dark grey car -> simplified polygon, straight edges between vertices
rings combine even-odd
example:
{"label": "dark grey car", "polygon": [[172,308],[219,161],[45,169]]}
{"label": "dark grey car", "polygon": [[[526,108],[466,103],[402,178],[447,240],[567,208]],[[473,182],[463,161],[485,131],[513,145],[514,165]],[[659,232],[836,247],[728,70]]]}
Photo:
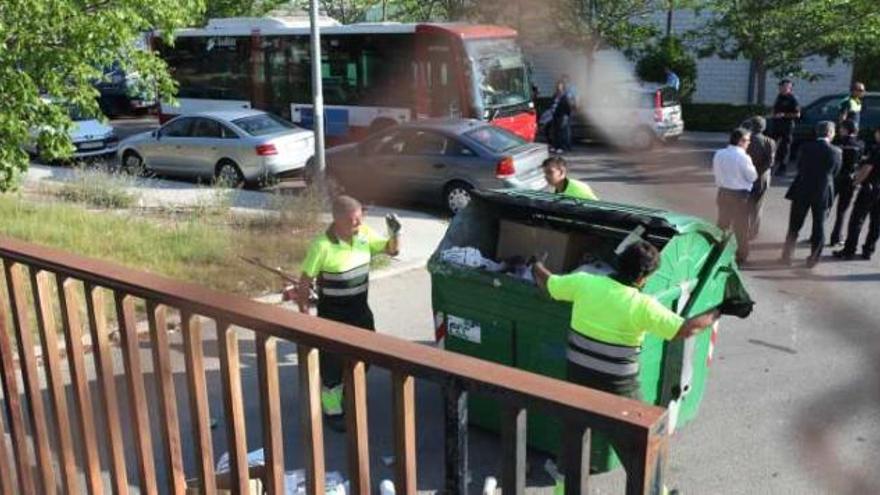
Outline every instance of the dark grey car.
{"label": "dark grey car", "polygon": [[360,143],[340,146],[327,151],[327,174],[345,190],[356,196],[383,199],[399,199],[438,204],[454,213],[468,204],[471,189],[521,188],[539,189],[546,186],[540,165],[548,155],[546,146],[527,142],[512,133],[476,120],[422,120],[402,124],[370,136]]}

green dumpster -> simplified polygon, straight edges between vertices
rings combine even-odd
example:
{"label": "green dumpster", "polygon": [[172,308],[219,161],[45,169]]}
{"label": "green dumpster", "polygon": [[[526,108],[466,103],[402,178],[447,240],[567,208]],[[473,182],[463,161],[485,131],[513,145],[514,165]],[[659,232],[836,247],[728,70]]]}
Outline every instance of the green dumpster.
{"label": "green dumpster", "polygon": [[[643,290],[685,317],[699,314],[724,302],[745,317],[753,305],[742,284],[734,260],[736,246],[730,235],[701,219],[661,210],[604,202],[576,200],[542,191],[475,191],[471,204],[455,217],[429,263],[437,340],[445,349],[565,380],[566,367],[565,348],[570,319],[571,304],[553,301],[541,293],[522,268],[519,273],[501,273],[495,263],[516,254],[523,256],[544,252],[548,254],[546,265],[554,272],[566,273],[583,266],[597,270],[612,268],[616,250],[625,242],[639,237],[654,244],[661,252],[661,268],[652,276]],[[642,393],[644,401],[669,408],[672,429],[680,428],[696,417],[705,388],[717,327],[685,340],[666,342],[648,333],[640,356]],[[554,454],[558,452],[562,424],[546,415],[531,413],[528,422],[528,442],[531,447]],[[476,395],[469,400],[470,423],[496,432],[499,428],[500,408],[489,398]],[[620,465],[614,450],[599,432],[594,431],[591,454],[592,472],[605,472]]]}

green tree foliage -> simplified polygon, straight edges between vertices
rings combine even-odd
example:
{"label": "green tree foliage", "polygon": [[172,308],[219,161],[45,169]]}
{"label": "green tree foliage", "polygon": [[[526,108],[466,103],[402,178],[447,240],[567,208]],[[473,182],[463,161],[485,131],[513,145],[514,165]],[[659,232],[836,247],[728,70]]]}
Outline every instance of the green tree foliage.
{"label": "green tree foliage", "polygon": [[49,95],[56,101],[75,106],[87,114],[98,115],[97,94],[92,83],[103,76],[103,69],[117,61],[126,72],[135,73],[155,83],[162,94],[173,94],[174,85],[165,65],[159,58],[137,46],[137,40],[154,27],[166,33],[177,27],[190,24],[203,9],[203,0],[3,0],[0,4],[0,140],[0,190],[5,191],[15,187],[28,166],[28,157],[22,148],[37,138],[40,149],[51,157],[67,157],[74,150],[67,134],[72,124],[64,105],[47,101],[40,95]]}
{"label": "green tree foliage", "polygon": [[582,47],[590,55],[603,48],[614,48],[626,51],[642,48],[657,32],[657,28],[652,19],[653,14],[663,6],[655,0],[556,0],[553,18],[559,36],[570,43]]}
{"label": "green tree foliage", "polygon": [[715,54],[727,59],[744,58],[754,62],[758,101],[763,104],[766,76],[768,72],[778,76],[797,76],[815,80],[822,75],[805,70],[803,62],[806,57],[823,56],[830,62],[841,59],[849,60],[856,56],[856,46],[876,45],[880,39],[880,10],[876,0],[706,0],[698,11],[709,20],[706,25],[693,34],[699,41],[702,56]]}
{"label": "green tree foliage", "polygon": [[697,70],[696,60],[685,48],[681,40],[671,37],[662,39],[655,43],[650,45],[642,52],[636,65],[636,73],[641,80],[663,83],[668,79],[664,68],[669,68],[677,74],[681,83],[679,93],[682,99],[688,101],[696,88]]}

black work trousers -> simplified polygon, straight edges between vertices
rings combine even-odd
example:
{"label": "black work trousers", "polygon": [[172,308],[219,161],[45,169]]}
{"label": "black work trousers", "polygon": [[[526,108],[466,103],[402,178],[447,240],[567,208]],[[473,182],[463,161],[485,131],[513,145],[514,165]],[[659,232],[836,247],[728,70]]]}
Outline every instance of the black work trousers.
{"label": "black work trousers", "polygon": [[777,142],[777,147],[775,159],[776,169],[776,173],[780,174],[785,172],[787,163],[793,157],[790,157],[790,151],[793,138],[794,122],[788,119],[778,119],[774,124],[774,138]]}
{"label": "black work trousers", "polygon": [[851,254],[855,254],[862,228],[867,217],[869,220],[868,233],[862,248],[863,253],[870,256],[874,253],[877,241],[880,237],[880,185],[865,184],[861,187],[850,217],[846,242],[844,252]]}
{"label": "black work trousers", "polygon": [[749,222],[751,206],[749,191],[719,188],[716,200],[718,211],[718,217],[717,224],[719,228],[726,230],[732,229],[735,235],[737,243],[737,261],[745,261],[749,253]]}
{"label": "black work trousers", "polygon": [[841,234],[845,225],[846,215],[852,204],[855,189],[852,178],[849,174],[842,174],[835,179],[835,194],[837,199],[836,214],[835,221],[830,238],[830,245],[838,244],[841,240]]}
{"label": "black work trousers", "polygon": [[825,223],[827,215],[827,204],[825,199],[814,201],[799,199],[794,199],[791,204],[789,223],[787,235],[783,254],[783,258],[790,259],[795,247],[799,233],[806,219],[806,215],[810,213],[812,217],[812,229],[810,241],[811,245],[811,256],[818,258],[821,254],[822,249],[825,241]]}
{"label": "black work trousers", "polygon": [[[367,294],[365,293],[354,297],[334,298],[323,296],[319,302],[317,308],[318,316],[324,318],[352,325],[370,331],[375,331],[374,319],[373,314],[367,303]],[[344,360],[337,355],[322,352],[320,356],[320,371],[323,387],[332,388],[342,383]]]}

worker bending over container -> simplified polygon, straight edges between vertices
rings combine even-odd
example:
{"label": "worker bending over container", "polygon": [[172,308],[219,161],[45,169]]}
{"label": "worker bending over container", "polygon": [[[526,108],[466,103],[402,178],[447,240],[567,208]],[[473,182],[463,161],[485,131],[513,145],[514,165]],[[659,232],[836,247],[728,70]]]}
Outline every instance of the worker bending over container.
{"label": "worker bending over container", "polygon": [[598,200],[598,198],[588,184],[568,177],[567,170],[568,170],[567,163],[564,158],[557,156],[553,156],[544,160],[542,166],[546,182],[552,187],[554,192],[561,195],[579,199]]}

